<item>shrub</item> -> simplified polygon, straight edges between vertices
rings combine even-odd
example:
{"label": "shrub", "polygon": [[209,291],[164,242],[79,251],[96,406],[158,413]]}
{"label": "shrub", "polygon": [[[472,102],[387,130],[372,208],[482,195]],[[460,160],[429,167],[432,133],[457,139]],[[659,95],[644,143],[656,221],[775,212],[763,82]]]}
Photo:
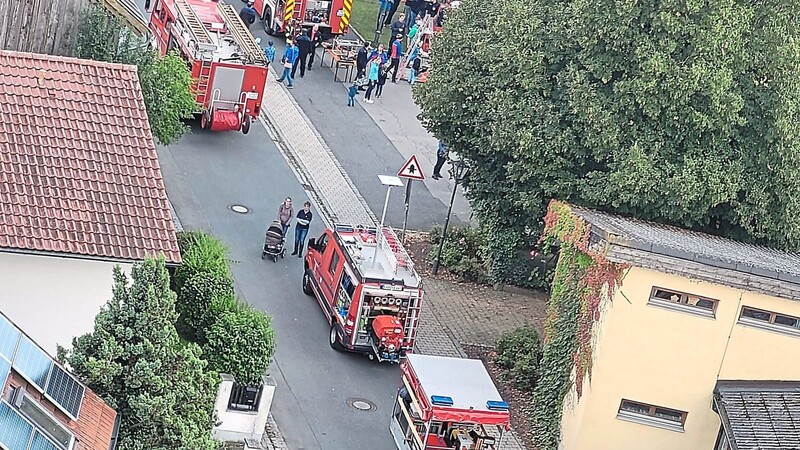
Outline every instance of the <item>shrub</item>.
{"label": "shrub", "polygon": [[219,298],[226,298],[234,295],[233,278],[207,272],[199,272],[185,282],[180,292],[176,307],[179,314],[178,329],[185,338],[201,344],[206,342],[206,333],[212,326],[217,319],[217,313],[215,305]]}
{"label": "shrub", "polygon": [[[480,229],[471,227],[451,227],[448,231],[443,248],[440,263],[444,267],[450,272],[467,281],[487,282],[488,268],[484,261],[484,252],[485,238]],[[430,252],[429,259],[433,260],[436,256],[441,235],[442,227],[437,225],[433,227],[429,235],[430,242],[434,244]]]}
{"label": "shrub", "polygon": [[535,329],[529,325],[526,325],[503,335],[496,343],[496,355],[494,361],[502,370],[503,379],[513,382],[517,388],[531,390],[535,387],[538,377],[539,366],[542,354],[539,336]]}
{"label": "shrub", "polygon": [[219,297],[216,306],[219,315],[216,321],[206,333],[207,341],[203,349],[211,368],[217,372],[231,374],[238,382],[251,383],[259,382],[267,371],[275,351],[275,335],[271,325],[271,317],[237,300],[231,296]]}
{"label": "shrub", "polygon": [[199,273],[213,274],[214,276],[232,279],[232,275],[229,266],[228,251],[224,244],[214,237],[202,231],[178,232],[178,242],[183,262],[175,272],[174,281],[176,292],[180,295],[184,283]]}

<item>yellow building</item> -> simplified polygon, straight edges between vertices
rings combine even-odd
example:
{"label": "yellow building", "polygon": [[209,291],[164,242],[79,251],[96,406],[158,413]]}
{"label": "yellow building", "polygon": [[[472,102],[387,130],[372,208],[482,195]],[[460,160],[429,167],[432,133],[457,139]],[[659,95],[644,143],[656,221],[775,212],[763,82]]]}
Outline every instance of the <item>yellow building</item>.
{"label": "yellow building", "polygon": [[601,304],[599,317],[593,327],[592,375],[583,381],[582,396],[578,396],[574,385],[564,399],[560,445],[562,450],[729,450],[800,449],[800,381],[800,357],[800,256],[681,229],[633,220],[570,206],[572,213],[589,227],[589,252],[602,253],[609,261],[627,266],[621,282]]}

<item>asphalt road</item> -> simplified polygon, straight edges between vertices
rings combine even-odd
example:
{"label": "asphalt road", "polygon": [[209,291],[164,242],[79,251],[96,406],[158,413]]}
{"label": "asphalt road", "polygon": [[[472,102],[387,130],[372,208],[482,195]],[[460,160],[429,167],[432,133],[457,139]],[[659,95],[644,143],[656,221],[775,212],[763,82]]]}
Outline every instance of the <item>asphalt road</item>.
{"label": "asphalt road", "polygon": [[[384,204],[386,191],[382,189],[375,189],[378,175],[395,175],[405,163],[406,159],[364,109],[361,103],[364,97],[362,92],[355,107],[347,108],[347,92],[345,86],[333,80],[333,72],[328,68],[319,67],[321,49],[312,70],[308,71],[302,79],[298,68],[296,75],[295,86],[291,94],[322,136],[375,215],[380,218]],[[429,230],[432,225],[444,223],[448,206],[433,196],[425,185],[416,181],[412,187],[408,224],[408,229]],[[263,30],[263,23],[259,21],[251,26],[252,35],[262,38],[262,46],[266,46],[269,40],[273,41],[277,50],[276,59],[272,67],[273,73],[280,75],[282,71],[280,59],[285,47],[285,41],[278,36],[268,36]],[[396,229],[402,227],[404,212],[403,192],[392,192],[385,222]],[[401,92],[392,92],[398,87],[388,82],[384,90],[384,96],[399,95]],[[454,216],[450,222],[455,225],[465,225]],[[229,0],[231,4],[238,5],[239,0]],[[267,101],[264,108],[270,108]]]}
{"label": "asphalt road", "polygon": [[[377,450],[394,448],[388,430],[391,407],[400,379],[398,367],[371,363],[365,356],[333,351],[328,344],[328,324],[316,301],[301,292],[302,260],[288,256],[276,263],[261,260],[260,255],[266,225],[277,215],[278,204],[287,196],[291,196],[297,206],[308,198],[261,124],[257,122],[248,136],[235,132],[209,133],[196,127],[176,144],[157,150],[169,196],[184,227],[188,229],[203,229],[220,238],[230,249],[238,295],[249,303],[273,316],[273,326],[277,334],[277,351],[271,374],[279,382],[272,411],[291,449],[364,449]],[[345,402],[353,398],[363,398],[375,403],[377,410],[365,412],[353,408]],[[312,223],[310,237],[321,232],[324,223],[317,217]],[[229,208],[234,204],[247,206],[249,214],[236,214]]]}

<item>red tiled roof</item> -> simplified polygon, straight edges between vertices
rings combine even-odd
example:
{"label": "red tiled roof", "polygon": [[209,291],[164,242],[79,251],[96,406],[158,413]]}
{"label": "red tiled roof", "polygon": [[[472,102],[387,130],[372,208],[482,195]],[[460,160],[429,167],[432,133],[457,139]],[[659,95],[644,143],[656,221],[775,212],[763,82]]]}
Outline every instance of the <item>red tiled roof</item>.
{"label": "red tiled roof", "polygon": [[108,450],[113,433],[116,415],[117,413],[92,391],[88,389],[86,389],[79,417],[77,422],[77,426],[72,429],[76,432],[78,442],[74,450]]}
{"label": "red tiled roof", "polygon": [[135,67],[94,61],[0,50],[0,248],[84,255],[101,259],[138,260],[163,252],[168,262],[181,262],[170,210]]}

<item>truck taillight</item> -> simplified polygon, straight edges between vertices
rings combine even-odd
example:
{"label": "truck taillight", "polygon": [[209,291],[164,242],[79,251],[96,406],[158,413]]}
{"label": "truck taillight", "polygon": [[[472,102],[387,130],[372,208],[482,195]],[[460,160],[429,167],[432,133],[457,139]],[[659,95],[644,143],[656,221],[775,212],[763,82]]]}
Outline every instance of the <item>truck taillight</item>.
{"label": "truck taillight", "polygon": [[354,322],[353,321],[348,319],[346,322],[345,326],[345,330],[346,334],[351,334],[353,331],[354,326]]}

